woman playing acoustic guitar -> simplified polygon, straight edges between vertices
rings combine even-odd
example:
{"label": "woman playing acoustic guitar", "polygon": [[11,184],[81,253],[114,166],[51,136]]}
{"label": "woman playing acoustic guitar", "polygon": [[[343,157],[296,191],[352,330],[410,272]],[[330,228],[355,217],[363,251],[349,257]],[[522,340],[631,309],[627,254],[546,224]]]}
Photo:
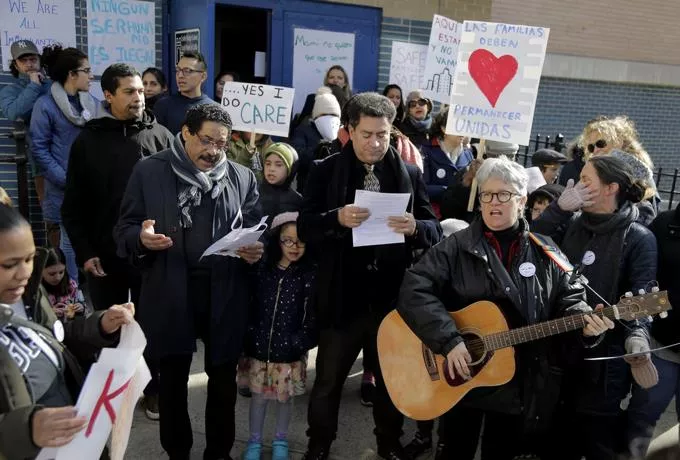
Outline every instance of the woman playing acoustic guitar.
{"label": "woman playing acoustic guitar", "polygon": [[[477,218],[470,227],[454,234],[430,250],[404,277],[397,308],[406,323],[432,352],[447,357],[449,376],[467,380],[474,379],[475,371],[472,364],[479,350],[468,348],[449,312],[460,310],[474,302],[486,300],[498,306],[511,329],[529,325],[573,314],[590,312],[583,286],[578,283],[570,284],[569,277],[529,236],[528,225],[522,217],[526,200],[528,178],[524,168],[506,159],[486,159],[477,174],[482,219]],[[513,365],[517,368],[510,382],[496,387],[472,389],[446,416],[456,437],[446,442],[449,451],[440,458],[474,459],[484,416],[484,433],[482,443],[482,459],[505,460],[529,452],[540,454],[543,446],[537,445],[542,436],[536,436],[547,429],[559,395],[560,369],[559,353],[553,352],[555,347],[566,341],[575,341],[573,333],[553,340],[542,339],[517,346]],[[597,336],[614,326],[610,319],[584,315],[586,327],[581,331],[584,336]]]}

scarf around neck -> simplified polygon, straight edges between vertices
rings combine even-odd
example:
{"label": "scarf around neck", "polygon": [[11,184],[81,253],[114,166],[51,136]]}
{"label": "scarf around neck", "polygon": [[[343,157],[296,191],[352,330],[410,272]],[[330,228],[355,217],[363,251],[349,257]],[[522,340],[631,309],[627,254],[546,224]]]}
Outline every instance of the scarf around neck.
{"label": "scarf around neck", "polygon": [[[610,214],[596,214],[584,212],[576,219],[566,232],[562,245],[563,251],[574,265],[583,264],[583,273],[590,282],[591,287],[611,303],[615,303],[619,297],[620,268],[626,235],[629,228],[638,218],[638,213],[637,207],[626,201],[617,212]],[[587,251],[593,251],[596,260],[590,265],[586,265],[583,261]],[[601,301],[588,292],[588,300],[593,306]]]}
{"label": "scarf around neck", "polygon": [[102,110],[101,105],[88,92],[80,91],[78,93],[79,100],[83,109],[81,113],[75,113],[74,109],[69,100],[68,95],[62,85],[56,81],[51,84],[50,91],[52,96],[56,104],[65,117],[74,125],[82,127],[88,121],[95,118],[100,118]]}
{"label": "scarf around neck", "polygon": [[410,122],[417,130],[421,132],[429,130],[431,127],[432,122],[432,118],[429,114],[425,119],[421,120],[417,120],[411,116],[409,115],[408,117]]}
{"label": "scarf around neck", "polygon": [[178,192],[178,206],[180,210],[180,221],[182,228],[188,229],[192,227],[192,219],[191,215],[192,209],[200,205],[203,194],[211,192],[211,198],[216,200],[216,205],[213,217],[213,235],[226,226],[227,219],[225,206],[220,206],[218,201],[226,199],[223,192],[227,184],[227,178],[226,174],[228,162],[224,153],[222,159],[210,170],[205,172],[198,169],[185,151],[184,144],[181,137],[181,133],[177,133],[172,146],[171,167],[179,179],[182,185]]}

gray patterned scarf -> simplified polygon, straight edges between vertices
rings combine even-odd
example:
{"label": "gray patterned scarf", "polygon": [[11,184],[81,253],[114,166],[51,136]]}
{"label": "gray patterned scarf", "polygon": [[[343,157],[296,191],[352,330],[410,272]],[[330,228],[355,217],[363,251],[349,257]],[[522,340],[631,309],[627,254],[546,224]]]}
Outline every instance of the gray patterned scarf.
{"label": "gray patterned scarf", "polygon": [[187,229],[192,227],[192,220],[191,213],[192,209],[200,205],[203,194],[211,192],[211,198],[217,199],[213,220],[213,236],[216,229],[222,227],[226,222],[227,217],[224,213],[225,207],[217,204],[225,197],[220,197],[227,184],[227,178],[226,174],[228,162],[225,154],[212,170],[206,172],[200,171],[191,160],[185,150],[180,132],[178,133],[172,145],[173,156],[171,158],[171,167],[182,183],[178,195],[178,206],[180,210],[180,222],[182,227]]}

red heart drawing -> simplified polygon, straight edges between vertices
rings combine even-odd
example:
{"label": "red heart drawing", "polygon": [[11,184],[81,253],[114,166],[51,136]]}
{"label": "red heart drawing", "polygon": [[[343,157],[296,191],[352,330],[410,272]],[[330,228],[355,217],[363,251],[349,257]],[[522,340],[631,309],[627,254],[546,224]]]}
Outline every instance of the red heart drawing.
{"label": "red heart drawing", "polygon": [[508,55],[504,55],[498,58],[492,53],[485,49],[478,49],[471,53],[468,63],[469,72],[472,78],[490,103],[494,109],[500,95],[516,74],[518,69],[518,63],[514,56]]}

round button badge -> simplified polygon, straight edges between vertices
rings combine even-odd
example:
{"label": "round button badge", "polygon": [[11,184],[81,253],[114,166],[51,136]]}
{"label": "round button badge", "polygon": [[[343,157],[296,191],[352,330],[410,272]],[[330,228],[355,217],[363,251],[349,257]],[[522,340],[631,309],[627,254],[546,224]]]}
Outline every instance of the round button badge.
{"label": "round button badge", "polygon": [[522,263],[519,267],[519,271],[522,276],[526,278],[529,278],[535,275],[536,271],[536,268],[534,264],[529,262],[524,262],[526,263]]}

